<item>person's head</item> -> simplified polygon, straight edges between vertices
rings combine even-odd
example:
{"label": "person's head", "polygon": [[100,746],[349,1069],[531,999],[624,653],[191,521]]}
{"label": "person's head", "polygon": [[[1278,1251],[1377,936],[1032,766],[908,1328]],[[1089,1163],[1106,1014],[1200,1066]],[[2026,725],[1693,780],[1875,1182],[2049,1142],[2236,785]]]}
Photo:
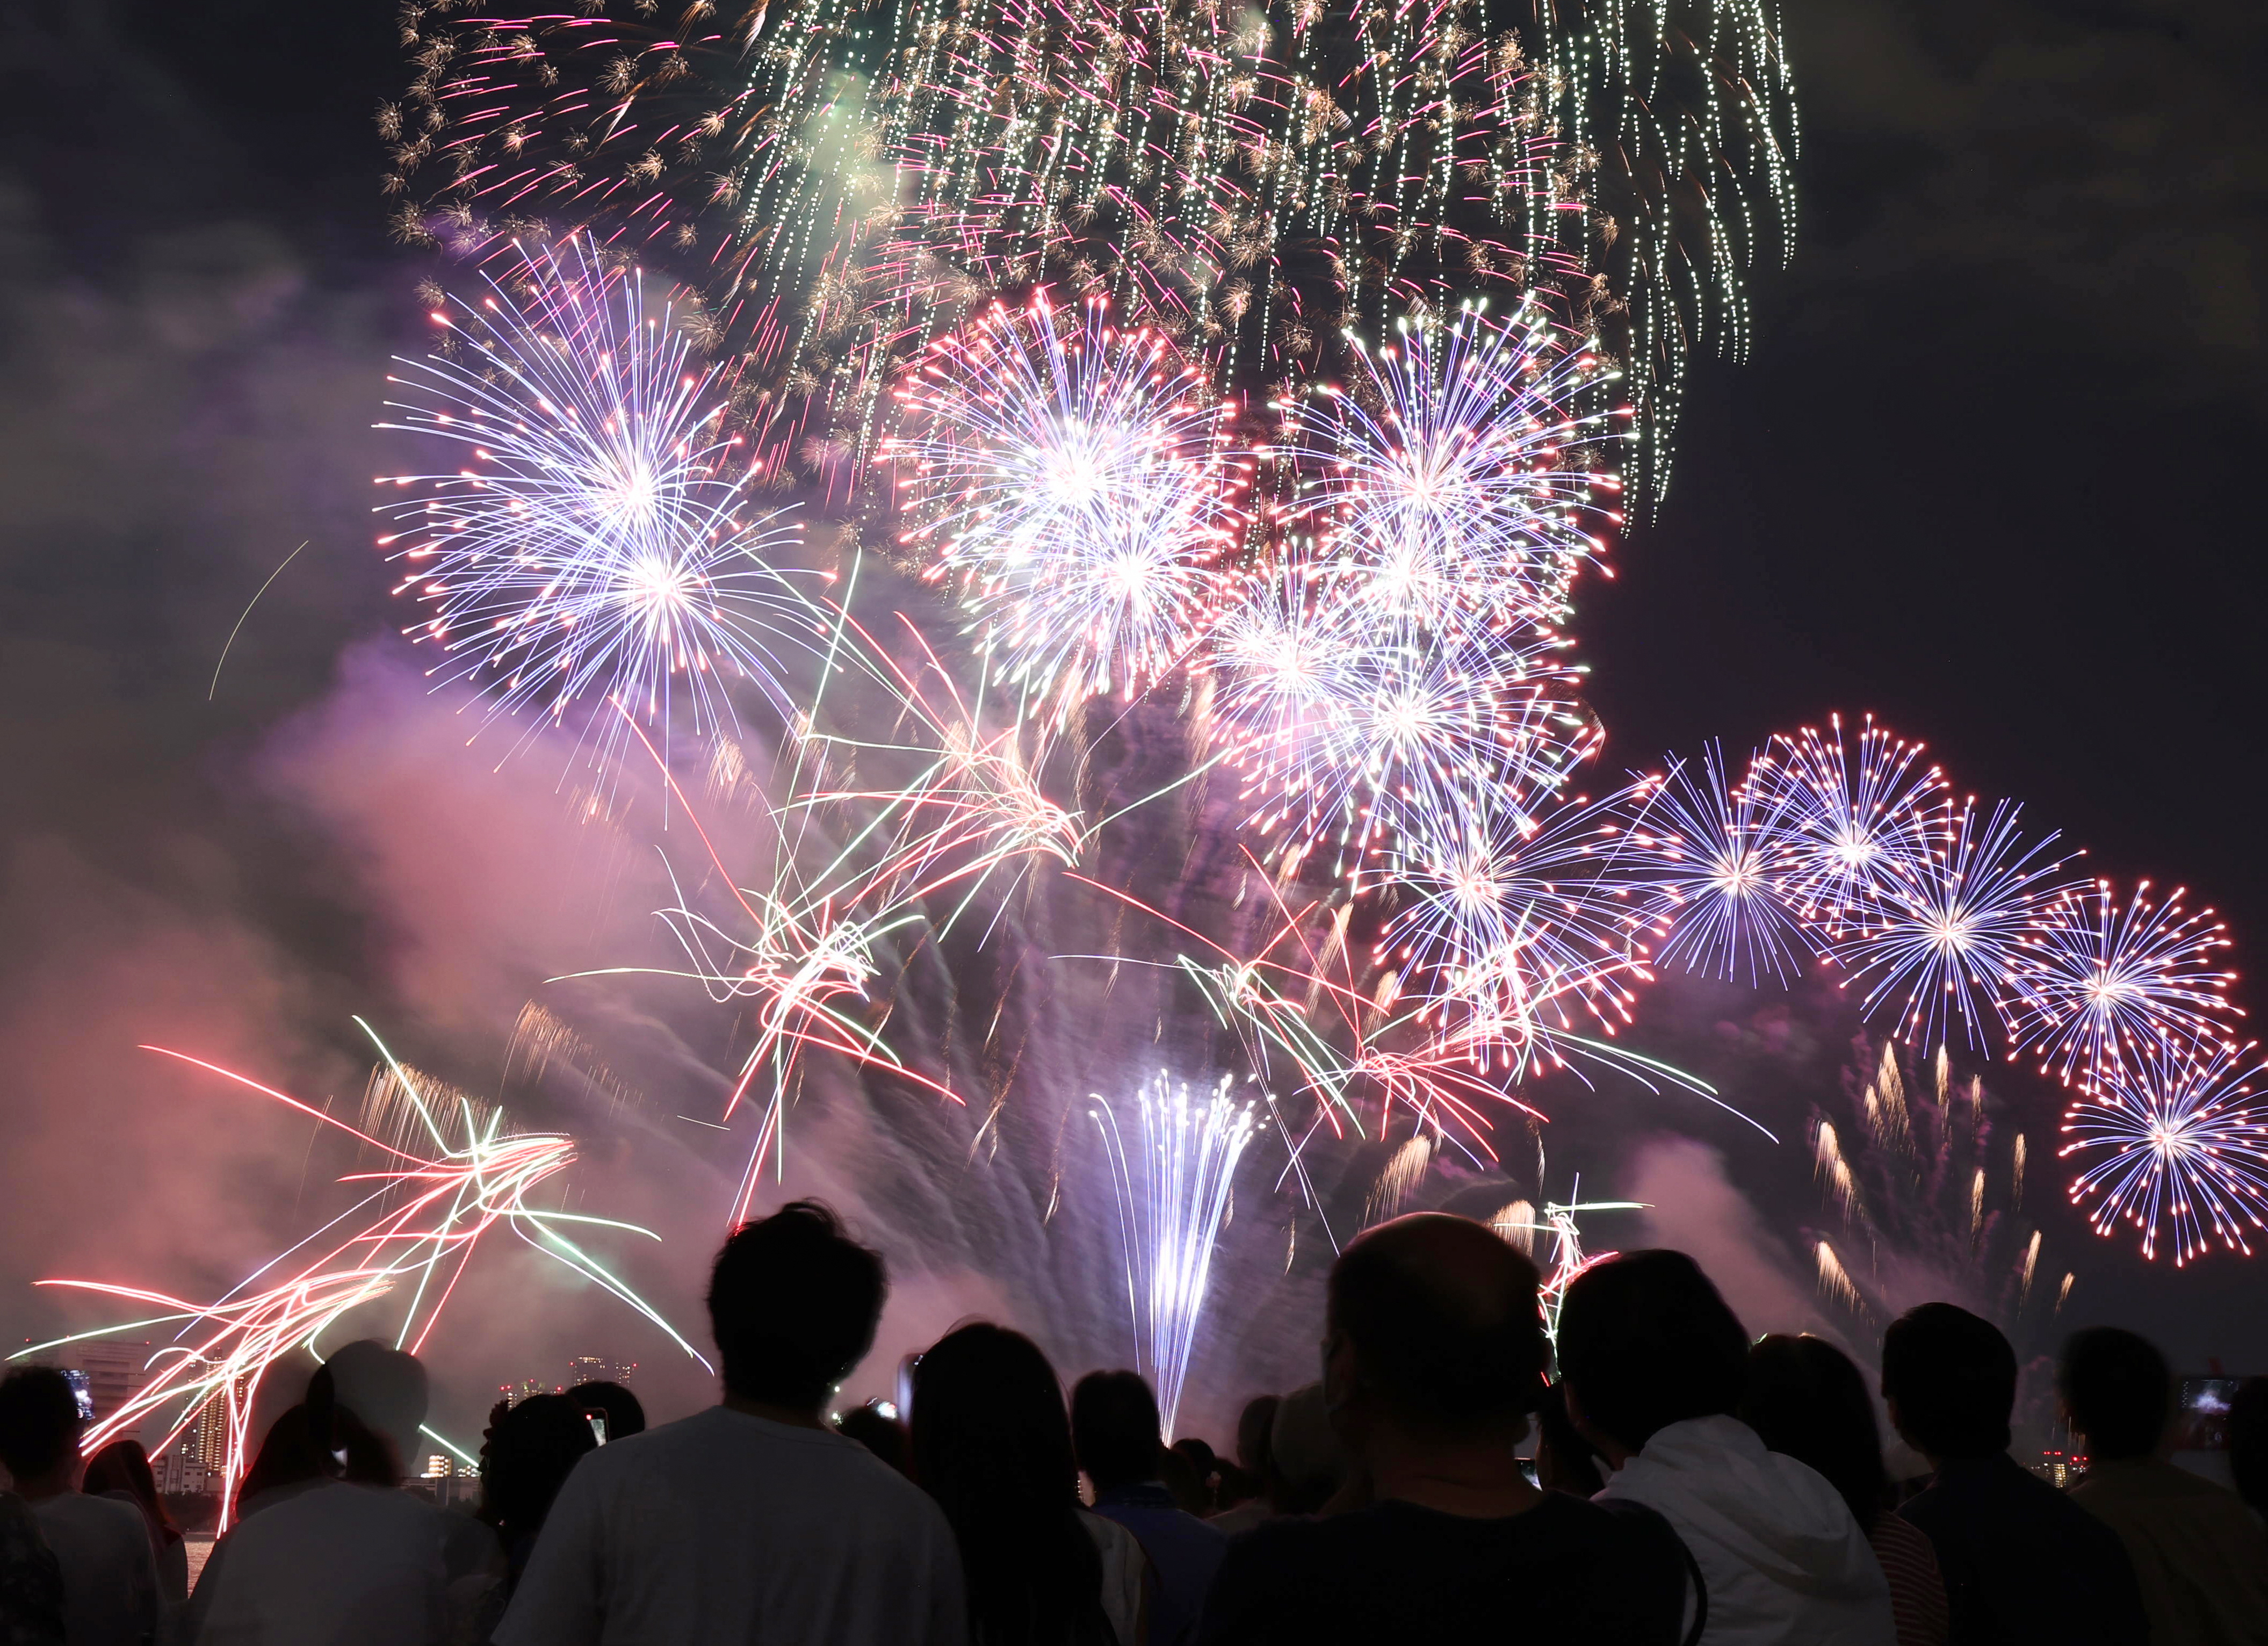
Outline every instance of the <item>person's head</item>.
{"label": "person's head", "polygon": [[1545,1489],[1587,1498],[1594,1496],[1605,1485],[1594,1450],[1577,1431],[1566,1415],[1564,1390],[1556,1384],[1548,1388],[1536,1413],[1537,1443],[1535,1456],[1538,1484]]}
{"label": "person's head", "polygon": [[1078,1463],[1087,1473],[1097,1492],[1160,1480],[1163,1444],[1159,1411],[1150,1386],[1137,1372],[1122,1369],[1091,1373],[1080,1379],[1071,1393],[1070,1417]]}
{"label": "person's head", "polygon": [[2135,1333],[2115,1327],[2099,1327],[2076,1332],[2066,1342],[2058,1365],[2058,1391],[2072,1427],[2086,1437],[2088,1451],[2092,1461],[2113,1461],[2147,1456],[2158,1448],[2172,1413],[2173,1381],[2167,1362],[2153,1345]]}
{"label": "person's head", "polygon": [[86,1460],[80,1489],[92,1495],[120,1493],[130,1495],[161,1532],[170,1532],[173,1525],[163,1503],[147,1454],[138,1440],[120,1439],[103,1447]]}
{"label": "person's head", "polygon": [[896,1418],[887,1414],[873,1401],[839,1415],[833,1421],[838,1432],[856,1441],[901,1474],[909,1469],[908,1438],[905,1426]]}
{"label": "person's head", "polygon": [[82,1424],[75,1391],[63,1372],[48,1367],[25,1367],[10,1371],[0,1382],[0,1459],[20,1488],[67,1489],[77,1462],[77,1448]]}
{"label": "person's head", "polygon": [[1890,1487],[1871,1397],[1858,1365],[1831,1344],[1817,1337],[1772,1334],[1761,1339],[1749,1352],[1747,1391],[1738,1413],[1771,1450],[1805,1463],[1835,1487],[1862,1528],[1869,1528],[1889,1506]]}
{"label": "person's head", "polygon": [[1280,1401],[1277,1395],[1263,1394],[1248,1400],[1239,1417],[1235,1439],[1235,1461],[1244,1471],[1263,1482],[1269,1480],[1270,1471],[1269,1436]]}
{"label": "person's head", "polygon": [[1583,1434],[1610,1454],[1637,1455],[1658,1431],[1679,1421],[1734,1413],[1745,1384],[1747,1339],[1740,1322],[1693,1258],[1680,1251],[1648,1249],[1607,1259],[1587,1269],[1568,1286],[1560,1308],[1557,1354],[1569,1417]]}
{"label": "person's head", "polygon": [[512,1407],[499,1421],[484,1450],[480,1487],[484,1517],[500,1530],[509,1546],[525,1551],[526,1542],[539,1530],[556,1495],[578,1460],[598,1446],[582,1402],[565,1396],[545,1394],[528,1397]]}
{"label": "person's head", "polygon": [[284,1411],[272,1423],[237,1489],[237,1514],[254,1498],[274,1488],[320,1480],[342,1480],[367,1486],[399,1485],[399,1466],[390,1443],[364,1425],[350,1410],[340,1406],[326,1406],[312,1400]]}
{"label": "person's head", "polygon": [[1303,1385],[1281,1399],[1270,1429],[1269,1452],[1274,1473],[1270,1495],[1271,1507],[1280,1515],[1314,1513],[1338,1491],[1351,1472],[1351,1460],[1331,1422],[1322,1383]]}
{"label": "person's head", "polygon": [[998,1325],[980,1322],[959,1327],[922,1354],[914,1369],[909,1441],[912,1476],[939,1503],[957,1536],[967,1583],[972,1638],[1005,1646],[1012,1642],[1098,1639],[1101,1572],[1099,1552],[1078,1519],[1077,1465],[1060,1383],[1043,1353],[1025,1336]]}
{"label": "person's head", "polygon": [[1538,1274],[1529,1259],[1482,1223],[1443,1214],[1420,1213],[1392,1220],[1363,1234],[1343,1251],[1329,1276],[1324,1384],[1327,1396],[1349,1439],[1359,1449],[1383,1426],[1433,1439],[1509,1443],[1519,1437],[1542,1393],[1549,1352],[1537,1302]]}
{"label": "person's head", "polygon": [[714,1338],[721,1353],[724,1387],[729,1396],[814,1414],[871,1346],[887,1287],[880,1256],[847,1239],[831,1209],[814,1201],[797,1201],[763,1220],[745,1223],[728,1238],[714,1263],[707,1301]]}
{"label": "person's head", "polygon": [[2007,1450],[2019,1369],[2014,1350],[2001,1332],[1982,1318],[1951,1303],[1932,1302],[1908,1311],[1887,1328],[1882,1347],[1881,1388],[1894,1427],[1906,1442],[1933,1463],[1986,1458]]}
{"label": "person's head", "polygon": [[310,1378],[306,1404],[318,1419],[332,1406],[347,1408],[364,1428],[392,1447],[397,1480],[417,1452],[421,1428],[429,1406],[429,1382],[424,1368],[414,1356],[376,1340],[361,1340],[342,1346]]}
{"label": "person's head", "polygon": [[2268,1515],[2268,1377],[2255,1377],[2244,1382],[2232,1403],[2227,1423],[2230,1464],[2235,1485],[2242,1499],[2262,1515]]}
{"label": "person's head", "polygon": [[596,1411],[606,1421],[606,1438],[609,1443],[644,1432],[647,1425],[642,1405],[630,1390],[617,1382],[593,1379],[573,1386],[566,1394],[587,1414]]}

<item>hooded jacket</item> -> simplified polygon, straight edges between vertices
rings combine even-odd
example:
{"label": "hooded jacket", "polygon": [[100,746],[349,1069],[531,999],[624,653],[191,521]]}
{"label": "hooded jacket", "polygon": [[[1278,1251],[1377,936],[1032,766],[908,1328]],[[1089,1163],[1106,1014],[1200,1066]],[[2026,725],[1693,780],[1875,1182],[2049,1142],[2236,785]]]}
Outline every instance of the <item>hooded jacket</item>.
{"label": "hooded jacket", "polygon": [[1705,1646],[1895,1646],[1895,1632],[1888,1583],[1867,1538],[1834,1487],[1795,1458],[1769,1451],[1753,1430],[1733,1417],[1719,1415],[1683,1421],[1661,1428],[1609,1481],[1599,1497],[1640,1502],[1668,1520],[1690,1549],[1708,1588]]}

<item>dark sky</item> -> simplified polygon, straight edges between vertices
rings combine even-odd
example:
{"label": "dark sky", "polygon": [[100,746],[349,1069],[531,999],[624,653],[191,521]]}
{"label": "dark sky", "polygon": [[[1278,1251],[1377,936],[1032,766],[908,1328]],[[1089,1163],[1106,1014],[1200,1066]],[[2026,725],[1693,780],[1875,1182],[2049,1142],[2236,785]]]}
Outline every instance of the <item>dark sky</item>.
{"label": "dark sky", "polygon": [[[372,108],[403,78],[387,0],[83,0],[6,7],[0,154],[0,342],[11,383],[0,439],[0,829],[5,829],[0,1081],[20,1126],[11,1170],[71,1192],[20,1196],[0,1264],[8,1288],[85,1247],[119,1266],[167,1250],[167,1218],[222,1222],[221,1250],[259,1251],[282,1224],[248,1207],[272,1186],[237,1153],[182,1155],[200,1122],[149,1123],[159,1091],[111,1049],[187,1023],[318,1088],[352,1085],[360,1052],[326,1027],[369,1008],[440,1040],[514,992],[435,962],[446,930],[401,911],[459,905],[373,828],[370,744],[350,759],[308,753],[336,733],[335,682],[385,671],[390,612],[364,513],[383,357],[413,333],[416,262],[387,244]],[[2243,0],[1792,0],[1787,17],[1804,121],[1798,255],[1757,284],[1755,356],[1697,372],[1668,507],[1582,602],[1577,624],[1617,765],[1719,737],[1737,749],[1839,707],[1928,742],[1962,791],[2016,797],[2112,874],[2186,883],[2230,917],[2242,958],[2268,940],[2268,886],[2257,870],[2268,683],[2260,637],[2261,284],[2268,243],[2268,10]],[[2103,1290],[2171,1335],[2178,1318],[2257,1313],[2261,1273],[2222,1262],[2168,1295],[2106,1251]],[[251,590],[303,538],[315,544],[261,604],[207,705],[211,663]],[[2181,1349],[2268,1357],[2268,1338],[2199,1328]],[[423,757],[398,754],[381,800],[405,807]],[[122,1235],[134,1207],[156,1209],[153,1233]]]}

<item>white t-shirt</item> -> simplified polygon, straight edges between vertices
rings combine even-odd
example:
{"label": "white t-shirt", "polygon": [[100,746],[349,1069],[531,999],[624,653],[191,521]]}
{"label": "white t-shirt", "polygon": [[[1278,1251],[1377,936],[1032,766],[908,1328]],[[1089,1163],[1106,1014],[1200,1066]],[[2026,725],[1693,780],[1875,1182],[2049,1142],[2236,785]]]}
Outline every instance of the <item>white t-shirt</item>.
{"label": "white t-shirt", "polygon": [[63,1586],[65,1639],[72,1646],[144,1646],[155,1638],[158,1613],[158,1582],[148,1532],[140,1509],[107,1497],[69,1492],[27,1503],[42,1535],[56,1558]]}
{"label": "white t-shirt", "polygon": [[1140,1646],[1143,1584],[1147,1560],[1135,1535],[1116,1521],[1080,1509],[1080,1520],[1097,1546],[1102,1561],[1101,1607],[1120,1646]]}
{"label": "white t-shirt", "polygon": [[934,1501],[857,1443],[832,1432],[792,1426],[720,1407],[600,1447],[578,1462],[552,1507],[496,1641],[498,1646],[748,1646],[801,1642],[835,1646],[962,1646],[967,1625],[957,1545]]}
{"label": "white t-shirt", "polygon": [[446,1638],[444,1519],[432,1507],[404,1492],[380,1487],[326,1481],[273,1500],[237,1524],[215,1545],[188,1611],[186,1635],[196,1646],[437,1646]]}

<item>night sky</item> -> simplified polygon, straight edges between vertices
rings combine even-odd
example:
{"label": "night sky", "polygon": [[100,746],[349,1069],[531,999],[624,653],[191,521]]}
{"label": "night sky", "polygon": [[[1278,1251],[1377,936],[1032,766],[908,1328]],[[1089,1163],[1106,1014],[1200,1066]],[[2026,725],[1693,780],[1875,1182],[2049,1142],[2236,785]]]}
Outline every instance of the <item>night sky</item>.
{"label": "night sky", "polygon": [[[387,243],[372,109],[406,78],[386,0],[202,0],[196,4],[8,6],[0,150],[0,336],[11,387],[0,418],[0,1097],[15,1128],[0,1236],[0,1329],[18,1339],[55,1318],[21,1282],[80,1259],[110,1272],[177,1264],[181,1227],[211,1229],[217,1265],[273,1244],[263,1154],[298,1165],[306,1133],[234,1110],[218,1131],[132,1060],[136,1037],[192,1034],[318,1091],[359,1089],[349,1011],[379,1015],[431,1049],[491,1030],[541,963],[509,956],[475,975],[439,959],[461,898],[403,868],[371,817],[409,801],[425,758],[342,734],[341,683],[402,675],[366,506],[384,357],[415,342],[421,258]],[[1616,580],[1587,585],[1576,621],[1615,771],[1719,737],[1735,751],[1838,708],[1926,742],[1963,793],[2018,798],[2109,875],[2185,884],[2229,919],[2241,972],[2268,944],[2268,888],[2258,871],[2268,676],[2260,646],[2263,255],[2268,254],[2268,11],[2247,0],[2029,4],[2013,0],[1788,0],[1803,129],[1797,256],[1757,281],[1755,354],[1697,372],[1662,517],[1616,550]],[[2268,1271],[2218,1258],[2176,1281],[2051,1213],[2049,1262],[2080,1267],[2087,1318],[2134,1320],[2184,1358],[2268,1370]],[[1815,1198],[1799,1138],[1773,1156],[1705,1119],[1693,1125],[1758,1199]],[[1738,991],[1688,990],[1658,1009],[1668,1050],[1771,1004]],[[312,545],[255,609],[206,701],[219,647],[259,582],[303,539]],[[1825,1052],[1854,1028],[1816,988],[1804,995]],[[2053,1091],[2007,1077],[2011,1097],[2052,1115]]]}

